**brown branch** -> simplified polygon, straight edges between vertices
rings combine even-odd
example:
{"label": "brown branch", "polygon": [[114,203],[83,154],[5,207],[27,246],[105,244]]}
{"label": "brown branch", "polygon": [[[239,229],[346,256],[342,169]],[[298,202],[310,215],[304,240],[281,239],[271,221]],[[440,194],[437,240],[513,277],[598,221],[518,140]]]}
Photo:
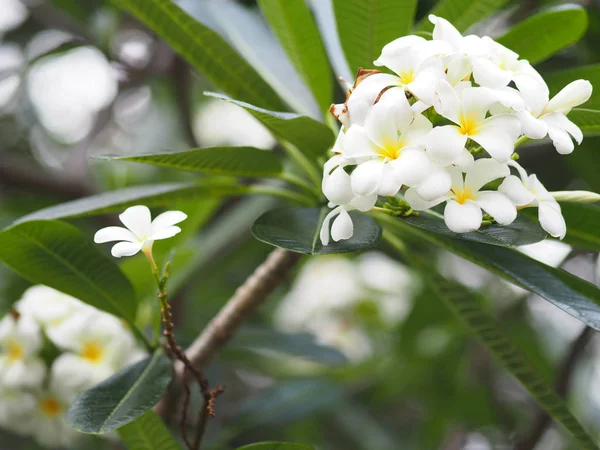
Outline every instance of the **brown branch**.
{"label": "brown branch", "polygon": [[[594,330],[586,326],[579,336],[576,338],[561,364],[558,377],[555,386],[556,393],[561,397],[565,397],[568,391],[572,375],[579,359],[591,339],[594,335]],[[536,446],[548,427],[552,421],[551,417],[543,410],[539,410],[534,420],[529,435],[519,442],[515,448],[518,450],[533,450]]]}
{"label": "brown branch", "polygon": [[[187,357],[196,368],[204,368],[223,345],[228,342],[243,322],[256,310],[286,277],[289,272],[300,259],[302,255],[281,249],[276,249],[270,253],[266,261],[257,268],[253,274],[239,287],[234,295],[213,319],[199,336],[186,351]],[[176,376],[165,396],[156,407],[156,411],[168,422],[176,409],[181,392],[181,384],[189,383],[190,375],[180,361],[176,366]]]}

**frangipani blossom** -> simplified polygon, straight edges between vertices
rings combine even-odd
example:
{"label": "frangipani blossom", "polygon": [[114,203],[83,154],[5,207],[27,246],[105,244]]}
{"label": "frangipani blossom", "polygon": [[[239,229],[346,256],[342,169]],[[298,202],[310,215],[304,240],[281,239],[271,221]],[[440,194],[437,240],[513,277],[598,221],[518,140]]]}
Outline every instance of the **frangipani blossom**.
{"label": "frangipani blossom", "polygon": [[137,254],[140,250],[146,252],[150,252],[154,241],[165,239],[172,237],[179,233],[181,229],[175,225],[186,219],[187,215],[179,211],[168,211],[161,214],[151,221],[151,212],[146,206],[138,205],[126,209],[119,217],[119,218],[126,228],[114,226],[104,228],[100,230],[95,234],[94,239],[95,243],[103,243],[117,241],[122,241],[113,246],[111,252],[113,256],[119,258],[125,256],[131,256]]}
{"label": "frangipani blossom", "polygon": [[[374,207],[377,200],[377,194],[365,197],[355,196],[346,204],[342,205],[336,205],[331,202],[328,206],[333,208],[324,219],[320,231],[320,238],[322,245],[328,245],[331,237],[335,242],[350,239],[354,233],[354,226],[349,211],[356,210],[364,212],[371,210]],[[330,224],[333,219],[330,229]]]}
{"label": "frangipani blossom", "polygon": [[519,121],[513,114],[503,114],[487,117],[489,110],[497,101],[497,97],[489,90],[484,88],[472,87],[467,81],[454,88],[446,80],[439,80],[436,89],[439,96],[440,103],[437,109],[437,113],[457,124],[434,127],[428,136],[426,147],[433,159],[443,165],[451,164],[459,157],[468,140],[471,139],[481,146],[494,158],[501,162],[506,162],[513,153],[515,144],[520,134],[521,128]]}
{"label": "frangipani blossom", "polygon": [[26,434],[30,432],[31,424],[31,415],[36,407],[36,401],[35,397],[32,393],[20,390],[10,389],[0,386],[0,426],[11,430],[19,434]]}
{"label": "frangipani blossom", "polygon": [[445,223],[450,230],[459,233],[474,231],[480,228],[483,216],[482,210],[490,214],[498,224],[507,225],[513,222],[517,215],[516,207],[504,194],[494,191],[480,191],[482,187],[491,181],[508,176],[510,172],[508,166],[488,158],[475,161],[474,165],[467,170],[464,178],[461,170],[455,167],[446,167],[452,179],[452,190],[448,195],[431,202],[424,201],[414,190],[409,189],[404,197],[415,210],[423,210],[428,209],[442,202],[447,201],[444,216]]}
{"label": "frangipani blossom", "polygon": [[18,313],[13,315],[7,315],[0,322],[0,385],[10,388],[24,387],[31,388],[40,386],[46,374],[46,369],[44,363],[38,355],[43,345],[43,339],[39,325],[29,317],[19,317]]}
{"label": "frangipani blossom", "polygon": [[567,231],[566,224],[563,218],[560,205],[546,189],[534,174],[528,176],[526,172],[518,163],[511,161],[509,164],[517,169],[519,177],[512,175],[508,176],[499,187],[498,190],[507,196],[514,204],[520,208],[531,207],[538,207],[538,218],[543,229],[553,237],[558,238],[562,240],[565,236]]}

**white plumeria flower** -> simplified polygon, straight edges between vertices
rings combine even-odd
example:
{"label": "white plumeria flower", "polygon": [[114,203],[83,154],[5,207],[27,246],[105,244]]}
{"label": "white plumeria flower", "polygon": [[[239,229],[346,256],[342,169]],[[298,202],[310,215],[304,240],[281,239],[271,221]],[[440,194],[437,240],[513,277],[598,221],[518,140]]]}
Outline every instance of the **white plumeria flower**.
{"label": "white plumeria flower", "polygon": [[0,385],[0,426],[22,435],[27,434],[31,431],[31,415],[36,407],[36,400],[33,394],[25,391],[7,389]]}
{"label": "white plumeria flower", "polygon": [[435,127],[429,134],[426,145],[427,151],[433,159],[443,165],[451,164],[460,156],[467,140],[471,139],[481,146],[494,158],[501,162],[506,162],[513,153],[515,144],[521,132],[520,121],[512,114],[503,114],[487,117],[489,110],[497,101],[497,96],[485,88],[471,87],[469,83],[461,83],[454,89],[446,80],[440,80],[437,85],[436,90],[439,96],[440,104],[437,112],[456,124]]}
{"label": "white plumeria flower", "polygon": [[480,228],[483,216],[482,210],[491,215],[498,224],[507,225],[513,222],[517,215],[516,207],[510,199],[501,192],[479,190],[486,184],[497,179],[507,177],[510,173],[508,166],[488,158],[477,160],[471,168],[467,170],[464,178],[461,170],[455,167],[446,167],[452,179],[452,190],[448,195],[431,202],[424,201],[414,190],[410,189],[406,192],[405,198],[414,210],[423,210],[428,209],[442,202],[447,201],[444,213],[444,219],[447,226],[450,230],[459,233],[474,231]]}
{"label": "white plumeria flower", "polygon": [[499,187],[499,191],[505,194],[516,206],[521,208],[530,207],[538,207],[538,218],[543,229],[553,237],[558,238],[562,240],[565,236],[567,231],[566,224],[563,218],[560,205],[541,183],[534,174],[528,176],[525,170],[517,163],[512,161],[508,163],[517,169],[519,177],[512,175],[508,176]]}
{"label": "white plumeria flower", "polygon": [[432,128],[431,124],[423,115],[413,113],[403,90],[396,87],[385,92],[380,99],[372,108],[367,116],[364,127],[354,125],[349,128],[341,145],[343,158],[359,164],[350,175],[352,190],[358,196],[369,196],[375,194],[386,196],[395,195],[403,185],[417,187],[429,177],[421,195],[430,199],[437,198],[449,190],[450,182],[448,175],[433,164],[424,150],[426,140]]}
{"label": "white plumeria flower", "polygon": [[[323,221],[320,233],[320,239],[323,245],[329,245],[330,237],[336,242],[349,239],[354,235],[354,226],[349,212],[353,210],[358,210],[364,212],[371,210],[374,206],[377,200],[377,195],[375,194],[366,197],[354,196],[351,201],[343,205],[336,205],[330,202],[329,206],[334,208],[328,214]],[[331,228],[330,232],[330,224],[332,220]]]}
{"label": "white plumeria flower", "polygon": [[46,374],[46,368],[44,362],[37,356],[43,345],[43,339],[39,325],[32,318],[25,316],[7,315],[0,322],[0,385],[10,388],[25,387],[31,388],[40,386]]}
{"label": "white plumeria flower", "polygon": [[550,100],[548,88],[544,83],[544,89],[536,90],[530,90],[525,98],[529,106],[529,111],[518,112],[517,116],[521,121],[523,133],[533,139],[540,139],[548,135],[552,141],[559,154],[570,154],[574,149],[572,138],[580,145],[583,139],[583,134],[577,125],[568,119],[566,115],[575,107],[587,102],[591,96],[593,88],[589,81],[580,79],[572,82],[566,86]]}
{"label": "white plumeria flower", "polygon": [[123,213],[119,215],[119,218],[126,228],[114,226],[104,228],[100,230],[95,234],[94,239],[95,243],[103,243],[117,241],[124,241],[118,243],[112,247],[111,252],[113,256],[119,258],[125,256],[131,256],[137,254],[140,250],[146,252],[150,252],[154,241],[165,239],[172,237],[179,233],[181,229],[175,225],[181,222],[188,217],[185,213],[178,211],[168,211],[161,214],[151,221],[151,212],[146,206],[138,205],[126,209]]}

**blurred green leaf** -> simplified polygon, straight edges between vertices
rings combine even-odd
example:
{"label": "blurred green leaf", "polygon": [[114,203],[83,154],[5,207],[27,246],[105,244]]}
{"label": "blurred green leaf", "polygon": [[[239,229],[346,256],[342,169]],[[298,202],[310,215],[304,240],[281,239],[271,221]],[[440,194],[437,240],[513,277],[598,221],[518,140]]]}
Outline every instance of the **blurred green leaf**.
{"label": "blurred green leaf", "polygon": [[151,357],[125,368],[101,383],[81,393],[69,408],[67,419],[72,426],[79,431],[91,434],[103,434],[126,425],[152,408],[162,397],[171,379],[171,364],[164,354],[161,347]]}
{"label": "blurred green leaf", "polygon": [[600,288],[561,269],[556,269],[534,260],[516,250],[450,238],[438,234],[425,232],[385,214],[377,214],[378,219],[399,237],[406,233],[412,234],[435,245],[446,249],[492,272],[510,282],[529,291],[537,294],[577,319],[600,332]]}
{"label": "blurred green leaf", "polygon": [[573,4],[565,4],[541,11],[529,17],[513,27],[503,35],[496,39],[499,43],[509,48],[519,54],[521,59],[525,59],[534,64],[545,60],[560,50],[569,46],[578,41],[586,31],[588,22],[586,9],[581,6]]}
{"label": "blurred green leaf", "polygon": [[146,413],[135,420],[118,429],[119,435],[129,450],[181,450],[181,447],[173,437],[158,415],[152,411],[147,411]]}
{"label": "blurred green leaf", "polygon": [[564,241],[576,248],[584,249],[589,251],[600,252],[600,208],[595,205],[576,203],[562,202],[561,207],[562,213],[568,228]]}
{"label": "blurred green leaf", "polygon": [[333,79],[323,44],[317,27],[309,9],[304,0],[258,0],[262,11],[292,62],[312,92],[322,112],[327,111],[332,101]]}
{"label": "blurred green leaf", "polygon": [[294,443],[272,442],[264,442],[262,443],[252,444],[238,448],[237,450],[314,450],[314,447],[303,444]]}
{"label": "blurred green leaf", "polygon": [[[600,86],[600,64],[593,64],[595,65],[581,66],[555,72],[544,74],[544,78],[549,87],[551,96],[556,94],[568,84],[573,81],[580,79],[584,79],[590,81],[593,86],[596,87]],[[591,98],[584,104],[584,108],[595,109],[600,109],[600,89],[595,89],[592,94]]]}
{"label": "blurred green leaf", "polygon": [[455,233],[449,230],[445,224],[442,218],[424,212],[417,216],[411,216],[399,219],[414,226],[422,229],[454,238],[467,240],[487,244],[507,247],[512,246],[532,244],[546,239],[546,234],[539,224],[534,222],[521,214],[512,224],[506,226],[495,224],[484,226],[477,231],[465,233]]}
{"label": "blurred green leaf", "polygon": [[[430,13],[448,20],[461,32],[465,31],[472,25],[484,19],[504,6],[510,0],[439,0]],[[426,14],[415,26],[415,30],[420,31],[427,31],[429,32],[433,30],[433,25],[429,21]]]}
{"label": "blurred green leaf", "polygon": [[339,36],[351,71],[356,72],[360,68],[372,68],[374,60],[378,58],[384,46],[390,42],[405,35],[409,34],[415,13],[417,4],[417,0],[333,0],[333,4]]}
{"label": "blurred green leaf", "polygon": [[337,242],[331,241],[328,246],[323,246],[319,236],[323,220],[330,210],[329,208],[280,208],[269,211],[261,216],[254,224],[252,228],[253,235],[260,241],[295,252],[313,255],[319,255],[352,252],[374,247],[379,241],[381,237],[381,228],[375,220],[364,214],[355,211],[349,212],[354,224],[354,235],[350,239]]}
{"label": "blurred green leaf", "polygon": [[208,92],[207,91],[206,95],[217,98],[232,103],[241,107],[250,113],[270,130],[277,139],[286,141],[295,146],[312,160],[319,156],[323,156],[328,149],[332,147],[335,137],[331,129],[325,125],[311,118],[292,113],[286,113],[271,111],[240,101],[232,99],[224,95]]}
{"label": "blurred green leaf", "polygon": [[134,162],[172,168],[180,170],[196,172],[205,172],[224,175],[255,177],[275,177],[281,174],[283,168],[279,158],[275,153],[269,150],[263,150],[253,147],[214,147],[210,148],[200,148],[179,152],[170,152],[120,157],[104,156],[100,159]]}
{"label": "blurred green leaf", "polygon": [[584,134],[585,135],[591,135],[600,133],[600,111],[588,109],[578,108],[574,108],[568,115],[569,119],[577,125],[578,125]]}
{"label": "blurred green leaf", "polygon": [[234,97],[267,108],[278,110],[285,110],[285,106],[275,92],[237,52],[218,34],[192,18],[178,6],[170,0],[112,0],[116,6],[129,12],[161,37],[177,52],[191,64],[215,86]]}
{"label": "blurred green leaf", "polygon": [[567,163],[588,186],[592,190],[596,192],[600,192],[600,177],[598,177],[598,167],[600,167],[600,153],[598,150],[600,147],[600,136],[589,136],[584,139],[581,145],[577,146],[574,152],[569,155],[565,159]]}
{"label": "blurred green leaf", "polygon": [[28,222],[13,226],[0,231],[0,259],[28,280],[49,286],[72,296],[95,307],[123,318],[133,325],[137,303],[132,285],[113,261],[100,254],[96,246],[74,227],[59,221],[39,221]]}

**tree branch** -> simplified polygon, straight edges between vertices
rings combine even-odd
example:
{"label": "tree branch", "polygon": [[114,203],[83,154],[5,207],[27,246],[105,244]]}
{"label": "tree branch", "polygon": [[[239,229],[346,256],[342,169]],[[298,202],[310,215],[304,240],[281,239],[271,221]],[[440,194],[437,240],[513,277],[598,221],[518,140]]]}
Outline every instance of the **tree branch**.
{"label": "tree branch", "polygon": [[[570,349],[563,360],[555,386],[555,390],[559,396],[565,397],[568,391],[571,378],[578,361],[588,343],[594,335],[594,330],[587,326],[575,340]],[[543,410],[539,410],[534,421],[529,435],[519,442],[515,448],[517,450],[533,450],[541,439],[552,420],[548,414]]]}
{"label": "tree branch", "polygon": [[[270,253],[266,261],[257,268],[253,274],[239,287],[234,295],[211,321],[200,335],[190,346],[186,351],[186,355],[193,365],[200,369],[205,367],[223,345],[227,343],[241,325],[266,299],[285,278],[293,267],[300,259],[302,255],[281,249],[276,249]],[[157,413],[169,422],[178,405],[182,385],[187,383],[191,374],[185,370],[183,364],[177,363],[175,369],[175,377],[168,391],[156,408]]]}

